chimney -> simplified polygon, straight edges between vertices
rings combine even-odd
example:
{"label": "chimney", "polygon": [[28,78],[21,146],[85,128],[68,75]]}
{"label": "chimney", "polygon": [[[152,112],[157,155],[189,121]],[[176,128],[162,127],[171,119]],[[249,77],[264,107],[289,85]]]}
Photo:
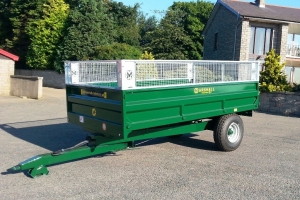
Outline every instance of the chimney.
{"label": "chimney", "polygon": [[265,7],[265,0],[255,0],[255,4],[260,7],[263,8]]}

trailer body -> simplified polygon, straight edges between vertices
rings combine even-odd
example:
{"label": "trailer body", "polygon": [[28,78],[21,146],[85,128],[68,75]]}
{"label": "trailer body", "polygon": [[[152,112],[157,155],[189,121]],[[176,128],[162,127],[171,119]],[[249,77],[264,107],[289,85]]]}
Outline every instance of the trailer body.
{"label": "trailer body", "polygon": [[[81,126],[88,132],[103,135],[104,142],[129,139],[138,136],[144,135],[149,129],[204,119],[210,118],[233,113],[244,114],[249,113],[258,107],[258,83],[252,82],[247,82],[243,83],[214,84],[186,86],[180,87],[140,89],[136,90],[114,90],[102,88],[96,88],[85,86],[67,86],[68,122]],[[103,94],[103,98],[98,96]]]}
{"label": "trailer body", "polygon": [[81,127],[90,133],[87,146],[36,157],[21,163],[12,169],[17,170],[30,169],[30,175],[34,177],[40,174],[49,173],[45,166],[74,159],[91,156],[96,154],[119,150],[134,146],[134,141],[167,136],[172,136],[204,130],[214,130],[214,138],[217,145],[221,150],[229,151],[234,150],[240,145],[243,134],[243,124],[238,115],[252,116],[252,111],[259,107],[259,62],[227,61],[167,61],[117,60],[115,61],[81,61],[65,62],[67,115],[68,121]]}
{"label": "trailer body", "polygon": [[[118,79],[115,75],[110,81],[98,81],[92,80],[79,82],[84,78],[83,72],[93,71],[94,76],[97,67],[108,67],[107,63],[103,64],[95,65],[96,62],[71,62],[67,64],[69,73],[69,77],[65,78],[71,82],[66,85],[67,91],[68,118],[71,123],[81,126],[89,132],[102,135],[103,142],[109,142],[125,140],[145,139],[142,136],[146,133],[151,135],[151,129],[204,119],[211,119],[215,117],[233,113],[251,115],[252,110],[257,109],[259,103],[258,62],[194,61],[136,61],[124,60],[122,61],[115,61],[118,72]],[[82,71],[75,67],[78,70],[72,72],[72,66],[80,64]],[[74,78],[76,83],[72,83],[72,73],[78,76]],[[216,80],[219,76],[209,77],[213,74],[220,74],[219,80]],[[112,73],[106,71],[106,76],[111,76]],[[161,135],[153,135],[154,138]],[[170,75],[164,77],[163,74]]]}

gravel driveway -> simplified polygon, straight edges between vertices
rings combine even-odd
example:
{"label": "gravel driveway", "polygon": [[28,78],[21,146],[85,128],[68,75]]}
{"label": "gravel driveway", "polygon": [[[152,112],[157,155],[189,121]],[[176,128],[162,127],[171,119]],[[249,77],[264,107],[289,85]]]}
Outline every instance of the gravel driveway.
{"label": "gravel driveway", "polygon": [[43,88],[43,99],[39,100],[23,99],[16,97],[0,97],[0,161],[0,189],[0,199],[102,199],[158,199],[252,199],[300,199],[300,118],[286,117],[255,113],[253,117],[243,117],[245,133],[241,146],[235,151],[227,153],[218,151],[214,145],[211,131],[205,131],[194,134],[188,134],[176,139],[162,138],[151,140],[139,145],[138,149],[117,152],[116,155],[110,155],[90,158],[49,167],[50,175],[33,179],[28,177],[21,172],[12,174],[6,172],[7,169],[32,156],[43,153],[69,147],[85,139],[87,133],[74,125],[68,124],[66,118],[65,91],[60,89]]}

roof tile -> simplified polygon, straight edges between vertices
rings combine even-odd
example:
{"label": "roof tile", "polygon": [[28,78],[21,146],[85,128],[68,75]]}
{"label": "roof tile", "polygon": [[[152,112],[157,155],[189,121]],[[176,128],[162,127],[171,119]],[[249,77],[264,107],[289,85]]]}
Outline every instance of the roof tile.
{"label": "roof tile", "polygon": [[0,49],[0,55],[2,55],[11,59],[15,61],[18,61],[19,59],[19,57],[6,51],[2,49]]}
{"label": "roof tile", "polygon": [[283,21],[300,23],[300,9],[296,8],[278,6],[266,4],[264,8],[262,7],[258,7],[255,3],[249,2],[244,2],[233,0],[220,0],[226,4],[241,15],[247,17],[253,17],[266,19],[270,19]]}

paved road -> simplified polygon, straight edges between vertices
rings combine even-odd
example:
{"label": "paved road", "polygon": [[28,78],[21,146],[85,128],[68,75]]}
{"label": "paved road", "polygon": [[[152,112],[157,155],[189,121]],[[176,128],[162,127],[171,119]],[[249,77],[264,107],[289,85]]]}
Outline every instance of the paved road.
{"label": "paved road", "polygon": [[206,131],[195,134],[188,134],[179,139],[160,138],[142,144],[139,149],[119,152],[113,156],[96,157],[49,167],[50,175],[32,179],[21,173],[8,174],[6,170],[22,161],[35,155],[71,146],[83,140],[87,133],[75,126],[67,123],[64,90],[44,88],[44,98],[40,100],[23,99],[15,97],[0,97],[0,172],[0,199],[6,200],[11,199],[143,199],[257,199],[300,199],[300,119],[255,113],[253,118],[243,117],[245,128],[245,134],[242,144],[236,151],[228,153],[217,151],[213,142],[212,132]]}

